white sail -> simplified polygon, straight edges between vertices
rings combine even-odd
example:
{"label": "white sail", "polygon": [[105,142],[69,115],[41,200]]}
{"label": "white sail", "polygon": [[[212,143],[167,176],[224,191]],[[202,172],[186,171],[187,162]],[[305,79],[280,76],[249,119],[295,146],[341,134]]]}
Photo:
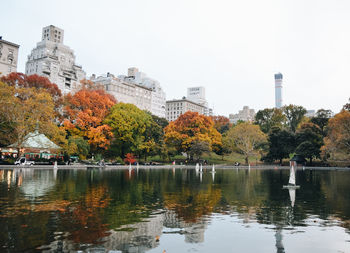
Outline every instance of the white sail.
{"label": "white sail", "polygon": [[197,163],[195,168],[196,172],[199,171],[199,163]]}
{"label": "white sail", "polygon": [[289,185],[296,185],[295,177],[295,173],[294,166],[291,166],[290,172]]}
{"label": "white sail", "polygon": [[293,206],[294,208],[295,200],[295,196],[296,190],[294,189],[289,188],[289,194],[292,208]]}

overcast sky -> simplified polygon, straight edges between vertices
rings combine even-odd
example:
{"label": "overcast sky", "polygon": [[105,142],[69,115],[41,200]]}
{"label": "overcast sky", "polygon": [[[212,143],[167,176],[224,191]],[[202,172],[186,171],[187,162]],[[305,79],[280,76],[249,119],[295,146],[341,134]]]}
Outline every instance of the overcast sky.
{"label": "overcast sky", "polygon": [[82,65],[88,76],[110,72],[116,75],[127,73],[127,68],[133,66],[160,82],[167,95],[167,99],[179,98],[186,95],[187,87],[204,85],[208,102],[216,114],[225,115],[236,113],[245,105],[257,110],[274,107],[274,73],[280,72],[284,75],[283,92],[283,104],[299,104],[309,109],[330,109],[337,113],[350,97],[349,75],[350,71],[350,0],[172,0],[122,0],[108,1],[104,0],[92,1],[62,0],[58,1],[36,0],[6,0],[1,5],[1,18],[0,35],[3,39],[20,44],[18,71],[24,73],[26,59],[30,52],[41,39],[42,27],[52,24],[65,30],[64,43],[75,51],[77,65]]}

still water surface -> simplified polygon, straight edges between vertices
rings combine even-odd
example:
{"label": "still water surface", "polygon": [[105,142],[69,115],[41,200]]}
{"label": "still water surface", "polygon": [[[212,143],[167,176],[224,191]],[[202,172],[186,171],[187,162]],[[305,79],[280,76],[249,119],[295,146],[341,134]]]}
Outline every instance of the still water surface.
{"label": "still water surface", "polygon": [[296,178],[297,184],[301,186],[296,192],[282,189],[283,185],[288,183],[289,170],[243,169],[218,169],[214,175],[207,170],[202,174],[190,169],[101,170],[97,169],[78,170],[20,169],[0,170],[0,252],[32,251],[53,252],[72,252],[76,251],[99,252],[222,252],[350,252],[350,171],[344,170],[298,170]]}

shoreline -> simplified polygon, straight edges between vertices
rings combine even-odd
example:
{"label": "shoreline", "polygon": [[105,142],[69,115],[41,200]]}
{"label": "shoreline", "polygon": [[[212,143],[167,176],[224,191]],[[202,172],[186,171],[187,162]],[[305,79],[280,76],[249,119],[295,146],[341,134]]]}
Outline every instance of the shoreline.
{"label": "shoreline", "polygon": [[[129,165],[108,165],[104,166],[92,165],[78,164],[76,165],[57,165],[57,169],[64,170],[85,170],[90,169],[113,170],[127,170],[130,168]],[[247,166],[239,165],[241,166],[227,165],[215,165],[215,170],[218,169],[236,169],[257,170],[255,169],[264,170],[289,170],[290,166],[261,165],[255,165]],[[195,169],[196,165],[139,165],[138,167],[134,165],[130,167],[132,170],[137,169]],[[5,165],[0,165],[0,169],[7,169],[11,170],[18,169],[33,169],[37,170],[44,169],[50,169],[55,170],[54,165],[39,165],[27,166]],[[350,167],[306,167],[298,166],[296,170],[350,170]],[[202,170],[208,171],[212,171],[212,165],[205,165]]]}

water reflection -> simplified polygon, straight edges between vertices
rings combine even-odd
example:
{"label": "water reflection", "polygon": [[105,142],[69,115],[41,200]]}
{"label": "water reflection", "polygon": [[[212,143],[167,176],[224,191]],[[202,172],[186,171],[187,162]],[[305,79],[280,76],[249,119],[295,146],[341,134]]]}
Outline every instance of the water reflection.
{"label": "water reflection", "polygon": [[[43,251],[98,250],[118,250],[122,252],[141,252],[150,251],[185,252],[189,246],[202,252],[210,252],[212,245],[211,238],[205,235],[215,231],[217,238],[215,244],[223,249],[231,249],[228,231],[223,231],[227,224],[240,224],[239,233],[248,230],[260,237],[266,234],[274,243],[262,242],[274,247],[276,252],[284,252],[294,247],[289,242],[299,234],[293,232],[315,233],[321,231],[325,234],[333,233],[334,228],[343,227],[347,230],[338,230],[337,244],[324,244],[333,252],[349,245],[350,211],[350,184],[350,171],[298,171],[296,177],[301,187],[297,192],[293,189],[284,190],[282,185],[288,182],[289,170],[240,169],[236,168],[226,170],[220,169],[185,168],[181,169],[150,169],[144,170],[137,167],[124,170],[105,170],[101,169],[71,170],[50,169],[44,170],[17,168],[10,170],[0,170],[0,226],[4,228],[0,233],[1,248],[13,251],[26,251],[36,249]],[[235,242],[243,247],[252,246],[248,240]],[[171,248],[167,238],[174,240],[178,243]],[[258,242],[255,249],[259,250],[261,246]]]}

